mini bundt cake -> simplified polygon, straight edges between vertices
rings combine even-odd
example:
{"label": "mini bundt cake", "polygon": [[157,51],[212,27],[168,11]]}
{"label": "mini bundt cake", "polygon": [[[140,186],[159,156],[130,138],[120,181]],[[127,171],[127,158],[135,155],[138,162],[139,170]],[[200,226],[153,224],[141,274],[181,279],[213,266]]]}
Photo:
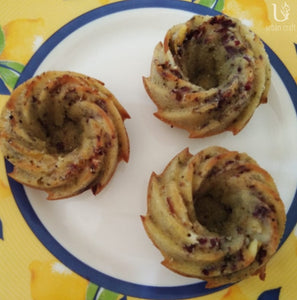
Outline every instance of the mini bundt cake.
{"label": "mini bundt cake", "polygon": [[152,174],[148,189],[147,214],[141,217],[144,227],[149,237],[164,257],[163,265],[172,270],[182,275],[199,278],[207,281],[207,287],[215,287],[241,280],[251,275],[259,274],[261,279],[265,279],[265,266],[277,249],[284,230],[286,217],[283,203],[280,197],[276,186],[271,176],[246,154],[228,150],[220,147],[213,146],[203,150],[195,155],[190,154],[187,148],[172,159],[161,175]]}
{"label": "mini bundt cake", "polygon": [[258,36],[238,20],[222,15],[212,17],[196,15],[185,23],[177,25],[168,30],[163,43],[159,43],[155,48],[152,61],[150,76],[143,79],[146,91],[157,107],[156,117],[172,126],[178,127],[187,130],[192,138],[196,138],[214,135],[226,131],[232,131],[235,135],[247,124],[259,104],[267,102],[267,96],[270,85],[271,75],[270,63],[263,44]]}
{"label": "mini bundt cake", "polygon": [[14,167],[10,177],[23,184],[46,191],[49,199],[56,199],[65,198],[76,195],[90,188],[96,195],[109,182],[120,160],[129,161],[129,139],[123,121],[130,116],[115,97],[105,88],[103,83],[97,80],[78,73],[57,71],[47,71],[25,82],[15,89],[3,110],[0,121],[0,140],[1,150],[6,159],[11,162]]}

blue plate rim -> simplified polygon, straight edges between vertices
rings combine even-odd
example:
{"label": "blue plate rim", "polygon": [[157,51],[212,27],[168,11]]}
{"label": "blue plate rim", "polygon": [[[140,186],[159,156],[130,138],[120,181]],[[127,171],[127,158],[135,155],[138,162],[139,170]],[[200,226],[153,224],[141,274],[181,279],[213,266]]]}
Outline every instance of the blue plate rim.
{"label": "blue plate rim", "polygon": [[[78,274],[101,287],[105,288],[123,295],[151,299],[178,299],[198,297],[214,293],[222,289],[226,288],[226,286],[210,290],[205,288],[205,282],[201,282],[193,284],[173,287],[155,286],[150,286],[137,284],[114,278],[99,271],[87,265],[75,257],[67,250],[49,233],[36,214],[27,197],[23,186],[9,177],[9,183],[17,205],[23,217],[34,234],[49,251],[66,266]],[[45,41],[32,57],[21,74],[17,83],[17,86],[33,76],[39,66],[49,53],[61,42],[69,35],[81,27],[97,19],[119,12],[141,8],[163,8],[183,10],[195,13],[212,15],[219,14],[219,12],[195,3],[177,0],[126,0],[99,7],[85,13],[79,16],[63,26]],[[271,63],[278,73],[283,82],[286,87],[291,98],[296,112],[297,110],[297,101],[293,100],[297,92],[296,84],[290,73],[286,67],[270,47],[265,44],[265,47],[270,59]],[[281,245],[285,242],[296,224],[297,218],[294,213],[297,211],[297,191],[287,214],[287,222]],[[13,167],[10,163],[5,161],[7,173],[11,172]]]}

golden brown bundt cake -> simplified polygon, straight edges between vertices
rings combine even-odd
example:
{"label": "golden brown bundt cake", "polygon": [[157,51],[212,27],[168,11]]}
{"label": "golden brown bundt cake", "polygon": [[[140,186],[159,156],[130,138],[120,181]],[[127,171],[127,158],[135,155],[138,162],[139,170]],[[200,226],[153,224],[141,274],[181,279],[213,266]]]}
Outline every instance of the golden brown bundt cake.
{"label": "golden brown bundt cake", "polygon": [[72,72],[48,71],[29,80],[17,87],[13,92],[2,112],[0,123],[0,142],[2,154],[14,165],[13,173],[8,174],[20,183],[39,189],[44,190],[48,193],[48,199],[59,199],[76,195],[90,188],[96,195],[109,182],[120,160],[129,161],[129,141],[123,121],[130,116],[119,102],[104,86],[102,82],[84,75]]}
{"label": "golden brown bundt cake", "polygon": [[155,49],[152,60],[150,76],[143,79],[146,91],[158,108],[155,116],[168,124],[187,130],[192,138],[209,136],[226,131],[232,131],[235,135],[247,124],[259,104],[267,101],[271,73],[269,60],[262,42],[256,34],[251,31],[244,25],[239,20],[222,15],[212,17],[197,15],[185,23],[177,25],[168,30],[163,43],[159,43]]}
{"label": "golden brown bundt cake", "polygon": [[147,214],[142,219],[145,230],[154,244],[161,252],[164,257],[163,265],[180,274],[191,277],[196,277],[207,281],[207,287],[215,287],[241,280],[251,275],[259,274],[263,280],[265,276],[265,266],[277,249],[284,230],[286,217],[283,204],[281,200],[275,184],[271,176],[246,154],[214,146],[205,149],[195,155],[190,154],[187,148],[174,157],[160,175],[152,174],[148,189]]}

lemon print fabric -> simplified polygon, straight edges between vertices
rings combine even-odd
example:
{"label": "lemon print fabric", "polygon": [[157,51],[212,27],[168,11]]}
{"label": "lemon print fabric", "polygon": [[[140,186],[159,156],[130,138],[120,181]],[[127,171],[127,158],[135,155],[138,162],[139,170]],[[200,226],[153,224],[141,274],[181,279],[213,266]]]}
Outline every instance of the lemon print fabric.
{"label": "lemon print fabric", "polygon": [[44,22],[42,18],[36,19],[18,19],[11,21],[2,27],[0,25],[0,94],[10,94],[10,92],[14,87],[18,79],[20,74],[23,70],[24,66],[28,61],[36,50],[37,50],[44,40]]}
{"label": "lemon print fabric", "polygon": [[36,260],[31,263],[29,268],[31,272],[31,292],[33,300],[85,300],[88,285],[88,281],[76,274],[59,262],[55,260],[42,262]]}
{"label": "lemon print fabric", "polygon": [[0,56],[0,60],[7,60],[16,61],[22,64],[26,64],[33,54],[39,47],[43,43],[44,39],[44,30],[45,26],[44,22],[42,18],[36,19],[17,19],[10,22],[3,26],[3,30],[5,37],[5,46]]}
{"label": "lemon print fabric", "polygon": [[242,20],[245,24],[251,27],[262,26],[264,27],[270,25],[270,22],[266,3],[262,0],[225,0],[223,12],[224,13],[231,16],[236,16]]}
{"label": "lemon print fabric", "polygon": [[30,264],[29,268],[31,275],[31,290],[32,300],[124,300],[128,298],[115,292],[102,288],[78,275],[72,271],[60,262],[54,259],[47,261],[41,261],[35,260]]}
{"label": "lemon print fabric", "polygon": [[206,6],[215,10],[223,13],[230,16],[236,17],[240,19],[247,25],[251,27],[262,26],[264,27],[270,25],[270,23],[267,6],[265,0],[200,0],[194,2],[201,5]]}
{"label": "lemon print fabric", "polygon": [[228,291],[226,293],[221,300],[248,300],[248,299],[243,293],[240,288],[236,285],[235,285],[226,290]]}

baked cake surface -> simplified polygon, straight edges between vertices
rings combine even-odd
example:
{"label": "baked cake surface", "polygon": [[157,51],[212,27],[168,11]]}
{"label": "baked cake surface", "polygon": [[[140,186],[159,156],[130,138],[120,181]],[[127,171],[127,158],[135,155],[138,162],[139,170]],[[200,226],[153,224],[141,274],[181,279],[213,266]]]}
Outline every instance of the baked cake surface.
{"label": "baked cake surface", "polygon": [[105,88],[103,83],[93,78],[74,72],[48,71],[25,82],[15,89],[3,110],[0,121],[0,143],[2,154],[15,166],[10,176],[20,183],[39,189],[44,190],[48,193],[48,199],[59,199],[76,195],[90,188],[96,195],[109,182],[120,160],[129,161],[129,139],[123,121],[130,116],[115,97]]}
{"label": "baked cake surface", "polygon": [[144,87],[158,109],[154,116],[169,124],[187,130],[192,138],[196,138],[214,135],[226,131],[231,131],[235,134],[242,130],[252,116],[259,104],[266,102],[271,78],[270,63],[263,44],[259,37],[237,19],[221,15],[212,17],[197,15],[185,23],[174,26],[167,32],[163,43],[159,43],[155,48],[151,65],[150,77],[143,77]]}
{"label": "baked cake surface", "polygon": [[153,172],[148,186],[147,207],[147,213],[142,218],[143,225],[149,237],[165,258],[162,264],[173,271],[186,276],[199,278],[207,281],[207,287],[215,287],[239,281],[251,275],[259,274],[262,280],[265,276],[265,266],[277,249],[284,230],[286,217],[283,203],[280,197],[276,186],[271,176],[246,154],[228,150],[221,147],[212,146],[192,155],[187,148],[174,157],[159,176]]}

